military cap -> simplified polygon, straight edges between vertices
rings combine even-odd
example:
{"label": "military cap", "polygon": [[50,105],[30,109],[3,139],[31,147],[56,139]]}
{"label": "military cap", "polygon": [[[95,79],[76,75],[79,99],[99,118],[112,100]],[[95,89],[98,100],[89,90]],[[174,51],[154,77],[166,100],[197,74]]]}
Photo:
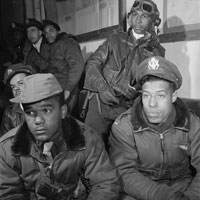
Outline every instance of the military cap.
{"label": "military cap", "polygon": [[136,82],[139,83],[142,78],[148,75],[150,75],[155,76],[174,83],[177,90],[178,89],[181,87],[182,83],[182,77],[180,72],[175,64],[164,58],[159,56],[154,56],[156,57],[151,57],[146,59],[138,66],[138,70],[136,72]]}
{"label": "military cap", "polygon": [[26,18],[25,25],[25,29],[28,30],[26,29],[32,26],[35,26],[36,27],[42,31],[43,29],[42,23],[37,20],[33,18],[28,18],[27,20]]}
{"label": "military cap", "polygon": [[58,31],[60,31],[60,28],[58,24],[50,20],[43,20],[43,28],[44,28],[49,25],[51,25]]}
{"label": "military cap", "polygon": [[23,32],[24,30],[24,25],[21,24],[16,22],[11,22],[9,27],[9,31],[12,33],[18,31],[19,31]]}
{"label": "military cap", "polygon": [[22,63],[16,63],[18,64],[13,64],[9,66],[6,70],[4,74],[4,84],[8,84],[10,80],[11,80],[13,76],[19,73],[24,73],[28,75],[34,74],[37,73],[35,69],[30,65],[26,65]]}
{"label": "military cap", "polygon": [[28,103],[32,103],[40,101],[51,97],[63,92],[63,90],[61,86],[56,78],[53,74],[49,73],[41,74],[43,73],[39,73],[37,74],[31,75],[24,78],[23,81],[24,86],[21,94],[18,96],[9,100],[12,102],[25,104]]}

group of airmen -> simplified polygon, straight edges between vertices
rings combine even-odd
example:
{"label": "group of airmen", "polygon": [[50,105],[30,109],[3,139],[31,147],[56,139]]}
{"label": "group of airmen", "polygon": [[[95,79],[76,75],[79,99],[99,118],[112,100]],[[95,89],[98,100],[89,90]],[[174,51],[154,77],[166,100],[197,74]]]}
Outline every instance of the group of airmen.
{"label": "group of airmen", "polygon": [[[130,27],[127,32],[119,31],[110,35],[84,63],[79,44],[75,37],[66,33],[60,33],[60,26],[52,21],[46,20],[42,23],[34,19],[28,19],[25,28],[29,48],[23,48],[23,55],[10,64],[4,73],[4,84],[11,88],[12,96],[8,101],[12,102],[5,108],[1,122],[0,131],[0,200],[7,200],[101,200],[200,200],[200,120],[178,96],[178,90],[183,82],[181,73],[176,65],[165,58],[165,50],[159,42],[156,28],[160,25],[159,10],[153,0],[135,0],[130,11],[127,15],[127,20]],[[79,82],[84,72],[85,76],[83,88],[86,92],[87,111],[84,121],[79,121],[72,111],[76,108],[79,91]]]}

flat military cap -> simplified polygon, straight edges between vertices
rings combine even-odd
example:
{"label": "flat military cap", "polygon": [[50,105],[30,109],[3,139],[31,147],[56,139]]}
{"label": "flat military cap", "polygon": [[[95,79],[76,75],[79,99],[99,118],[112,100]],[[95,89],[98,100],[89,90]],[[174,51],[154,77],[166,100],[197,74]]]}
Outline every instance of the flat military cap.
{"label": "flat military cap", "polygon": [[138,69],[136,73],[136,80],[137,84],[141,79],[146,76],[149,75],[155,76],[174,83],[177,90],[178,89],[181,87],[182,83],[182,77],[180,72],[175,64],[164,58],[159,56],[154,56],[156,57],[151,57],[144,60],[138,67]]}
{"label": "flat military cap", "polygon": [[52,97],[64,91],[58,81],[54,75],[50,73],[44,73],[46,74],[39,73],[41,74],[36,74],[28,76],[23,79],[23,82],[24,86],[21,94],[18,96],[9,100],[12,102],[25,104],[28,103],[33,103]]}
{"label": "flat military cap", "polygon": [[60,28],[58,24],[50,20],[43,20],[43,28],[44,28],[49,25],[51,25],[58,31],[60,31]]}
{"label": "flat military cap", "polygon": [[28,18],[27,20],[26,18],[25,25],[25,29],[28,30],[26,29],[32,26],[35,26],[36,27],[42,31],[43,29],[42,23],[37,20],[33,18]]}
{"label": "flat military cap", "polygon": [[9,66],[6,70],[4,74],[4,84],[8,84],[10,80],[11,80],[13,76],[19,73],[24,73],[28,75],[34,74],[37,73],[35,69],[30,65],[26,65],[22,63],[16,63],[18,64],[13,64]]}

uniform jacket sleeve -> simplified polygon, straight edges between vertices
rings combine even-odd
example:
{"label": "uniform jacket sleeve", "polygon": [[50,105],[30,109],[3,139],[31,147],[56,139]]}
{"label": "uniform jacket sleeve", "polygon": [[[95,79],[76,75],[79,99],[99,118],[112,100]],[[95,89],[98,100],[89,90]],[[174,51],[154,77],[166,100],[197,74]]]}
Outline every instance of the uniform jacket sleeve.
{"label": "uniform jacket sleeve", "polygon": [[111,52],[111,44],[108,39],[103,44],[99,46],[99,47],[92,55],[87,62],[86,67],[86,72],[85,83],[84,88],[92,91],[97,92],[100,87],[108,87],[108,86],[105,79],[103,75],[103,69],[108,58]]}
{"label": "uniform jacket sleeve", "polygon": [[21,179],[17,170],[17,162],[16,158],[12,156],[10,149],[10,142],[5,142],[5,143],[1,141],[0,144],[0,199],[3,200],[13,199],[14,200],[23,200],[25,197],[23,193],[23,185]]}
{"label": "uniform jacket sleeve", "polygon": [[120,190],[120,188],[117,176],[115,170],[111,164],[103,143],[100,137],[95,133],[93,133],[93,134],[86,136],[91,138],[88,141],[87,148],[87,152],[85,164],[85,178],[89,178],[92,188],[92,189],[87,199],[88,200],[114,200],[118,199],[118,195]]}
{"label": "uniform jacket sleeve", "polygon": [[68,76],[67,82],[65,86],[64,87],[65,90],[72,91],[78,83],[84,70],[84,60],[81,52],[80,47],[76,40],[72,39],[73,38],[69,38],[65,40],[63,40],[63,44],[59,47],[61,47],[61,53],[68,64],[69,67]]}
{"label": "uniform jacket sleeve", "polygon": [[190,141],[191,141],[190,146],[191,165],[195,168],[196,172],[195,176],[192,181],[190,185],[185,193],[186,196],[190,198],[189,199],[193,200],[197,200],[200,199],[200,160],[200,122],[199,118],[195,117],[192,114],[191,123],[191,129],[189,133]]}
{"label": "uniform jacket sleeve", "polygon": [[111,133],[110,138],[110,143],[111,147],[110,152],[110,158],[112,163],[117,167],[120,177],[123,192],[130,196],[137,199],[148,200],[163,200],[163,199],[167,200],[169,196],[173,195],[171,189],[167,185],[163,184],[159,184],[146,177],[139,172],[136,168],[138,160],[138,157],[136,145],[134,141],[134,138],[132,130],[132,126],[130,122],[122,119],[121,120],[117,119],[113,124]]}

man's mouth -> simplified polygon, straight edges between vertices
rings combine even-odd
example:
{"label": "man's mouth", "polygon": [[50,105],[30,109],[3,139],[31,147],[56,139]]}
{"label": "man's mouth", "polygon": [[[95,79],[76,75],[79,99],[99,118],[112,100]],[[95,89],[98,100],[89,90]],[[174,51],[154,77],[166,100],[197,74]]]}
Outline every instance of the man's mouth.
{"label": "man's mouth", "polygon": [[38,135],[46,133],[46,129],[44,128],[38,128],[33,131]]}

